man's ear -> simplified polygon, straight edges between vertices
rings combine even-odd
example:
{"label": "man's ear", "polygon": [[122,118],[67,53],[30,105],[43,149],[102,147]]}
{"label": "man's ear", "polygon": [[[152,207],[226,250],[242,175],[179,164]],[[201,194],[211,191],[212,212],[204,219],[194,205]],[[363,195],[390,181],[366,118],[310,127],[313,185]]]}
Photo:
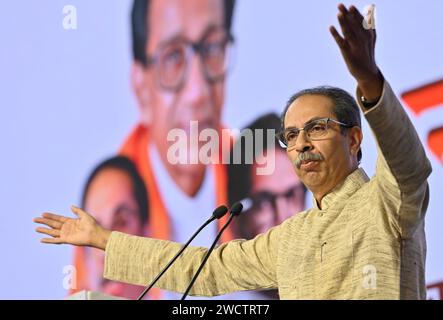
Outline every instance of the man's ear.
{"label": "man's ear", "polygon": [[348,129],[349,144],[351,154],[354,156],[357,156],[359,150],[363,139],[362,129],[358,126],[354,126],[354,127]]}
{"label": "man's ear", "polygon": [[146,70],[144,66],[140,62],[134,61],[131,67],[131,87],[135,94],[141,117],[140,120],[145,126],[149,127],[152,121],[152,111],[150,105],[148,88],[146,76]]}

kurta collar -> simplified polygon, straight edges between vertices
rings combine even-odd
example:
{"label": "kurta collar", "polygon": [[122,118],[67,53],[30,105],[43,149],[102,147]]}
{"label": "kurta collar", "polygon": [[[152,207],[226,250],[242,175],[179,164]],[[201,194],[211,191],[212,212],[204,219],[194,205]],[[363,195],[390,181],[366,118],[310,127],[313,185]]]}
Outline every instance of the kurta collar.
{"label": "kurta collar", "polygon": [[326,210],[338,200],[343,200],[347,198],[356,192],[364,184],[369,181],[368,176],[362,168],[358,168],[347,176],[345,180],[334,188],[329,193],[325,195],[321,201],[321,209],[318,207],[316,199],[313,196],[313,208],[320,210]]}

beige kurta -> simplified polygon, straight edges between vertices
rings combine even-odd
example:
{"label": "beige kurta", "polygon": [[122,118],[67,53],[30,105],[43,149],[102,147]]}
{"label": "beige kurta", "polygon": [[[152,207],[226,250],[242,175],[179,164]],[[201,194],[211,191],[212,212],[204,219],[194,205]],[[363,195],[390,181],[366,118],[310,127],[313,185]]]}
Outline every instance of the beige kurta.
{"label": "beige kurta", "polygon": [[[361,168],[351,174],[339,185],[321,200],[322,211],[315,204],[313,209],[301,212],[252,240],[235,240],[218,246],[211,256],[191,291],[192,295],[213,296],[241,290],[278,288],[281,299],[425,299],[425,267],[426,245],[424,229],[424,218],[429,199],[427,178],[432,170],[415,130],[386,80],[379,104],[364,113],[376,138],[378,147],[378,157],[375,176],[370,180]],[[112,232],[106,250],[104,278],[142,285],[149,283],[182,246],[173,242],[126,235],[118,232]],[[189,247],[157,284],[161,288],[183,293],[197,269],[207,249],[200,247]]]}

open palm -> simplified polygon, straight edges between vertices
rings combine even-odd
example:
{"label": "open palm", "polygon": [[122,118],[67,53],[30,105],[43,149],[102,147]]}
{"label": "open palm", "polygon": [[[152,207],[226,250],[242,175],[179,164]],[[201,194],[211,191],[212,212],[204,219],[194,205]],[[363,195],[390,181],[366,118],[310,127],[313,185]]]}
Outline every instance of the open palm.
{"label": "open palm", "polygon": [[80,246],[91,246],[104,249],[102,241],[104,233],[106,232],[91,215],[79,208],[72,207],[72,210],[79,218],[71,218],[51,213],[43,213],[41,217],[35,218],[34,222],[44,225],[48,227],[38,227],[36,230],[37,232],[51,236],[50,238],[42,238],[40,242],[54,244],[70,244]]}

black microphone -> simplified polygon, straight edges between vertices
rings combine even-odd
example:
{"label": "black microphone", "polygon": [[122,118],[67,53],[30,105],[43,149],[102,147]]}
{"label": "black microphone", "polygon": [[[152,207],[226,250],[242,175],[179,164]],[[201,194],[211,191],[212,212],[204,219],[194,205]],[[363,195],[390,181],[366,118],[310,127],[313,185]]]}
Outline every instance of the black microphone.
{"label": "black microphone", "polygon": [[194,275],[190,283],[182,297],[181,300],[185,300],[189,292],[197,278],[207,261],[209,257],[216,245],[219,239],[224,231],[228,226],[231,222],[234,217],[239,215],[243,209],[243,207],[242,203],[238,202],[237,202],[231,207],[230,216],[228,220],[219,232],[217,236],[205,256],[199,268]]}
{"label": "black microphone", "polygon": [[228,212],[228,208],[224,205],[221,205],[214,210],[212,216],[197,230],[181,249],[177,253],[171,260],[162,270],[150,284],[146,286],[146,287],[137,300],[141,300],[160,278],[170,267],[189,245],[194,238],[210,223],[216,219],[220,219],[222,217]]}

